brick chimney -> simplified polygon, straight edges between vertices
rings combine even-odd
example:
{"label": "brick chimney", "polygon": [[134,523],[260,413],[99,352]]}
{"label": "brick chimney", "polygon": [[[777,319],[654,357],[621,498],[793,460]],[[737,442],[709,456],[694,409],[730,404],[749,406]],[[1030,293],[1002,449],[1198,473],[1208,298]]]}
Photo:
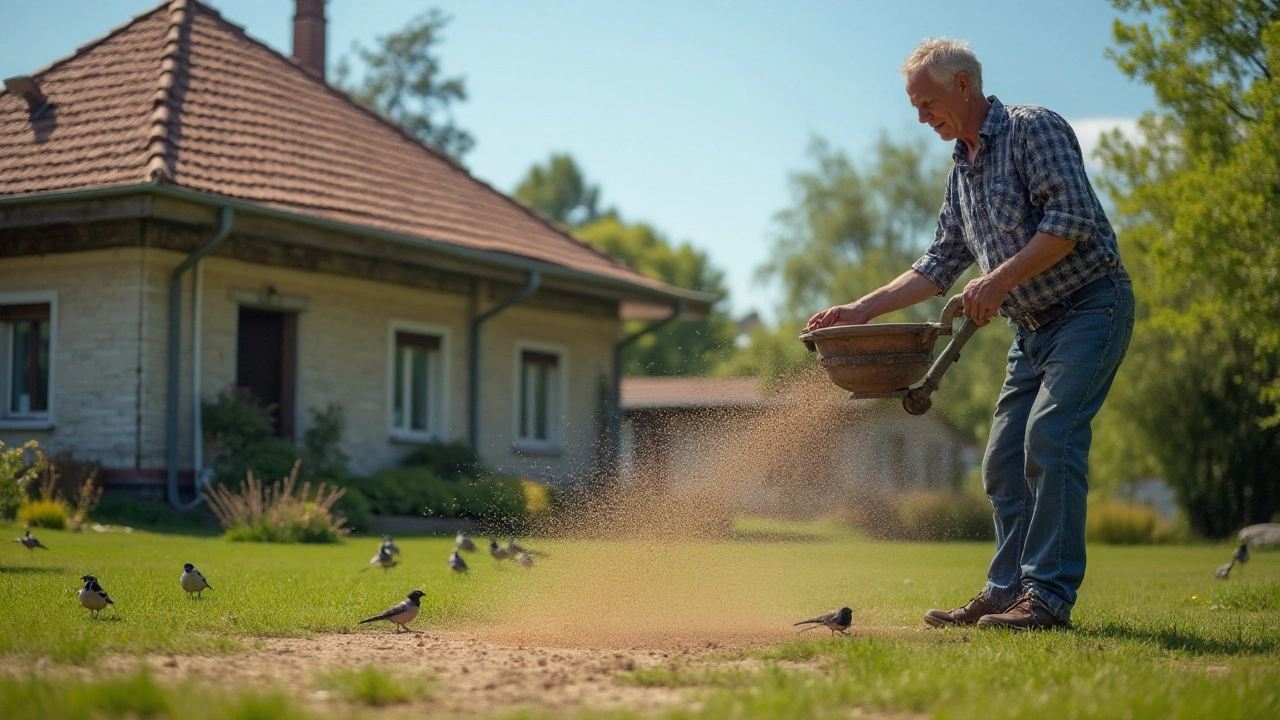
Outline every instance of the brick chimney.
{"label": "brick chimney", "polygon": [[321,79],[325,79],[326,33],[326,22],[324,14],[324,0],[296,0],[296,11],[294,20],[293,57],[304,67],[316,73]]}

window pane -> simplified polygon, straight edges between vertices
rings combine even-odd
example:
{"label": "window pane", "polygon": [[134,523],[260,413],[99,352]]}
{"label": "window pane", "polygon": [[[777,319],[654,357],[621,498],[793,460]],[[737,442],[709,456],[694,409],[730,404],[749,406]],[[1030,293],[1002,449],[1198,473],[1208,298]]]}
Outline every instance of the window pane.
{"label": "window pane", "polygon": [[39,343],[37,349],[37,356],[35,362],[35,401],[32,408],[33,411],[43,412],[48,410],[48,392],[50,359],[49,354],[50,332],[50,323],[45,321],[31,323],[38,327]]}
{"label": "window pane", "polygon": [[535,385],[534,391],[535,403],[535,439],[544,440],[548,439],[548,392],[547,381],[548,367],[544,365],[535,365],[534,369]]}
{"label": "window pane", "polygon": [[429,353],[419,348],[413,348],[408,350],[411,360],[411,391],[412,395],[411,410],[411,429],[415,430],[424,431],[428,428],[428,379]]}
{"label": "window pane", "polygon": [[531,377],[532,365],[522,364],[520,382],[519,415],[519,438],[530,438],[529,428],[530,424],[530,415]]}
{"label": "window pane", "polygon": [[405,429],[405,350],[397,347],[394,353],[394,364],[393,427],[400,429]]}
{"label": "window pane", "polygon": [[31,411],[31,382],[30,367],[31,345],[31,328],[29,322],[17,322],[12,325],[13,329],[13,343],[11,361],[12,375],[10,412],[26,413]]}

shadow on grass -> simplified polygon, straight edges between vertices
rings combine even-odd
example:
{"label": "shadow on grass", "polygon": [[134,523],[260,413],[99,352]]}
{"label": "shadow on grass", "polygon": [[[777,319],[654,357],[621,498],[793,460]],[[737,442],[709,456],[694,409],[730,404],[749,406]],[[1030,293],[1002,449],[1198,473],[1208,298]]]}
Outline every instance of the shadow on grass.
{"label": "shadow on grass", "polygon": [[24,566],[0,565],[0,574],[48,574],[63,573],[67,571],[62,567],[36,566]]}
{"label": "shadow on grass", "polygon": [[1280,643],[1275,640],[1251,640],[1243,637],[1243,633],[1235,640],[1207,637],[1198,632],[1181,629],[1176,626],[1153,629],[1140,629],[1130,625],[1113,622],[1094,627],[1078,628],[1076,632],[1083,636],[1152,643],[1166,650],[1183,651],[1202,654],[1235,656],[1246,655],[1262,655],[1274,653],[1280,649]]}

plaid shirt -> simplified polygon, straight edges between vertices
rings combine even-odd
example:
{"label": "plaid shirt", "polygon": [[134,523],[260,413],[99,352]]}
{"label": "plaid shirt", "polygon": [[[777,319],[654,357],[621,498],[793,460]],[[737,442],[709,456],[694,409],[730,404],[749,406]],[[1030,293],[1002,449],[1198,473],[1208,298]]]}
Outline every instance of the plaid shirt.
{"label": "plaid shirt", "polygon": [[967,144],[957,139],[934,242],[912,268],[938,285],[943,295],[976,259],[983,274],[988,273],[1025,247],[1038,230],[1076,242],[1069,254],[1053,266],[1011,290],[999,313],[1014,320],[1064,299],[1080,287],[1121,267],[1116,236],[1087,178],[1079,145],[1070,125],[1058,114],[1036,106],[1006,106],[990,95],[991,106],[979,132],[982,143],[972,167],[967,160]]}

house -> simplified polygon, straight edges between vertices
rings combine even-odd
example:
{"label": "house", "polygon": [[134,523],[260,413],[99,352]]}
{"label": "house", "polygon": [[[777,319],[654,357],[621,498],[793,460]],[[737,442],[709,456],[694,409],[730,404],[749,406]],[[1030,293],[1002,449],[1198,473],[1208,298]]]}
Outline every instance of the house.
{"label": "house", "polygon": [[297,0],[294,58],[283,56],[196,0],[169,0],[29,77],[9,78],[0,101],[0,440],[13,444],[30,438],[102,464],[111,483],[164,487],[177,505],[177,482],[187,482],[211,463],[200,426],[199,405],[234,385],[277,407],[276,432],[295,440],[306,430],[311,410],[340,404],[348,422],[343,447],[357,473],[392,465],[416,444],[431,440],[469,441],[490,467],[549,480],[581,479],[599,468],[614,411],[623,320],[705,312],[715,297],[657,282],[570,236],[325,82],[323,1]]}
{"label": "house", "polygon": [[624,418],[621,440],[621,470],[634,482],[662,486],[678,491],[683,483],[707,482],[731,486],[755,510],[774,511],[794,502],[796,489],[836,493],[865,487],[888,493],[953,487],[978,460],[974,440],[947,423],[937,412],[916,416],[905,413],[896,403],[871,400],[853,401],[821,377],[815,376],[777,392],[765,392],[757,378],[632,377],[621,380],[621,402]]}

